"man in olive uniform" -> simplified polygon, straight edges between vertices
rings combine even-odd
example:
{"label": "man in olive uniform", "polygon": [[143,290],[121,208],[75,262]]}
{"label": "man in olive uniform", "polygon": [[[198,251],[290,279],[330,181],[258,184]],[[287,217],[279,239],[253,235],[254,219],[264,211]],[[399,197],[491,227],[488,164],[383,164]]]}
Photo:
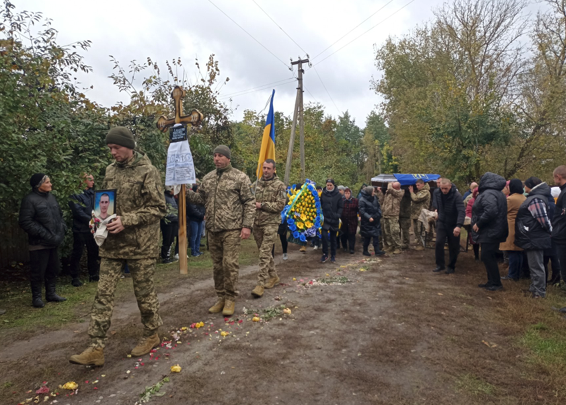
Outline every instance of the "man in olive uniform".
{"label": "man in olive uniform", "polygon": [[153,280],[156,262],[159,252],[159,229],[160,219],[166,215],[166,203],[159,173],[144,153],[134,151],[135,143],[132,133],[126,127],[114,127],[107,133],[106,142],[115,161],[107,167],[102,188],[116,190],[115,212],[118,217],[106,226],[109,233],[100,248],[101,265],[98,288],[91,312],[91,319],[88,331],[92,345],[79,355],[73,355],[70,359],[70,363],[99,366],[104,364],[103,349],[107,339],[106,335],[111,323],[111,318],[114,305],[114,294],[117,283],[121,277],[123,267],[127,264],[132,275],[134,290],[144,328],[143,337],[131,353],[135,358],[144,355],[160,344],[157,328],[163,324],[159,314],[159,304]]}
{"label": "man in olive uniform", "polygon": [[382,225],[384,240],[384,244],[385,250],[396,254],[401,254],[401,242],[399,222],[400,203],[405,191],[402,190],[399,182],[395,182],[393,183],[389,183],[385,194],[382,208],[383,218]]}
{"label": "man in olive uniform", "polygon": [[404,249],[408,249],[410,244],[410,239],[411,213],[411,199],[410,194],[407,189],[404,193],[400,203],[399,222],[400,227],[401,231],[401,239],[402,243],[401,248]]}
{"label": "man in olive uniform", "polygon": [[[411,218],[413,222],[413,228],[417,244],[416,250],[423,250],[424,248],[421,242],[421,236],[424,226],[418,219],[423,209],[429,209],[431,196],[430,193],[430,186],[421,179],[416,181],[416,194],[413,185],[409,187],[410,196],[412,201],[411,212]],[[427,235],[427,242],[432,241],[432,233],[428,232]]]}
{"label": "man in olive uniform", "polygon": [[259,298],[263,296],[264,288],[270,289],[274,287],[280,280],[275,270],[275,265],[272,253],[272,250],[278,235],[279,224],[281,223],[281,212],[284,208],[286,204],[286,188],[284,183],[275,175],[275,161],[271,159],[267,159],[263,164],[263,176],[257,183],[255,195],[256,201],[256,215],[254,225],[253,232],[259,251],[259,264],[260,270],[258,276],[258,282],[252,293],[254,297]]}
{"label": "man in olive uniform", "polygon": [[208,232],[209,249],[213,263],[213,273],[215,288],[218,300],[209,310],[210,314],[222,312],[226,317],[234,314],[235,306],[235,299],[238,295],[237,284],[239,272],[239,255],[241,240],[250,237],[256,209],[255,200],[251,190],[251,184],[247,175],[231,166],[231,151],[227,146],[221,145],[214,150],[214,162],[216,169],[206,175],[196,193],[189,189],[187,196],[188,201],[193,204],[205,205],[206,213],[206,228]]}

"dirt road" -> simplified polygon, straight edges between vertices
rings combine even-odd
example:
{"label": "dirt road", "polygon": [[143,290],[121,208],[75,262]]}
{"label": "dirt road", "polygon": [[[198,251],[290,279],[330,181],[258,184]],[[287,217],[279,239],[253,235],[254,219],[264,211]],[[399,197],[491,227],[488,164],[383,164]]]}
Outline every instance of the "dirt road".
{"label": "dirt road", "polygon": [[[113,319],[109,344],[105,351],[106,365],[101,368],[89,368],[68,364],[68,357],[83,350],[87,342],[86,323],[70,325],[61,330],[33,337],[28,341],[2,342],[0,382],[12,384],[2,391],[2,404],[14,404],[36,396],[34,392],[45,382],[47,387],[60,393],[58,397],[51,397],[44,403],[71,404],[135,404],[147,388],[167,378],[158,391],[148,397],[153,404],[461,404],[507,404],[564,403],[566,394],[535,367],[517,343],[518,326],[508,322],[509,298],[521,293],[515,284],[502,292],[490,293],[475,286],[485,278],[483,267],[474,261],[471,253],[461,255],[456,274],[433,274],[433,251],[410,251],[396,257],[372,258],[365,262],[359,251],[355,255],[339,254],[336,265],[319,263],[319,254],[310,250],[305,256],[295,251],[286,262],[277,262],[282,283],[259,300],[251,298],[257,267],[243,268],[240,286],[241,299],[237,303],[235,316],[230,319],[208,315],[207,308],[214,302],[212,280],[188,280],[160,296],[166,343],[153,354],[139,358],[126,357],[140,334],[139,316],[133,296],[120,302]],[[56,386],[72,380],[79,384],[78,393],[72,395]],[[176,363],[182,367],[181,373],[170,373],[170,367]],[[191,328],[191,324],[203,322],[205,327]],[[255,314],[263,319],[259,322],[251,321]],[[291,315],[282,313],[283,307],[291,310]]]}

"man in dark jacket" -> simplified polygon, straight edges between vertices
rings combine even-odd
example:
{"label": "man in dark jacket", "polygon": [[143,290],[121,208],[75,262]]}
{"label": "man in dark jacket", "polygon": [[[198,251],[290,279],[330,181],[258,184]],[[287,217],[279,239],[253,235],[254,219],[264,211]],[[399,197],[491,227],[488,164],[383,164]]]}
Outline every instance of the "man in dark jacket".
{"label": "man in dark jacket", "polygon": [[170,254],[172,244],[178,231],[178,206],[173,194],[173,191],[171,187],[167,187],[164,193],[167,209],[167,215],[160,220],[160,227],[162,235],[162,240],[161,255],[162,263],[171,263],[175,261]]}
{"label": "man in dark jacket", "polygon": [[361,220],[360,232],[364,240],[363,243],[363,256],[371,256],[368,249],[372,238],[373,238],[373,242],[374,252],[376,256],[380,256],[386,253],[380,250],[379,245],[379,237],[381,233],[381,229],[380,222],[382,215],[380,204],[378,199],[375,195],[375,189],[371,186],[363,188],[360,194],[359,205],[359,209]]}
{"label": "man in dark jacket", "polygon": [[342,196],[337,189],[333,179],[328,179],[326,182],[326,186],[321,195],[321,205],[324,221],[321,232],[323,251],[321,262],[326,262],[328,258],[328,242],[330,237],[330,246],[331,262],[335,263],[336,247],[336,234],[339,229],[340,219],[342,214],[344,201]]}
{"label": "man in dark jacket", "polygon": [[437,267],[432,271],[437,272],[445,270],[445,257],[444,248],[445,240],[448,239],[449,255],[450,261],[446,270],[446,274],[454,273],[456,263],[460,248],[460,231],[464,223],[465,213],[462,197],[455,186],[449,179],[441,178],[439,182],[441,188],[435,191],[433,207],[437,212],[436,235],[436,239],[435,254]]}
{"label": "man in dark jacket", "polygon": [[[557,200],[553,219],[552,220],[552,241],[556,244],[561,268],[561,274],[562,280],[561,287],[566,290],[566,166],[563,165],[556,168],[553,173],[554,181],[555,185],[559,186],[561,190],[560,194]],[[566,307],[563,307],[560,312],[566,312]]]}
{"label": "man in dark jacket", "polygon": [[359,204],[358,199],[352,197],[352,194],[350,188],[345,188],[344,193],[344,206],[341,217],[342,223],[342,228],[341,226],[342,233],[341,237],[342,241],[343,250],[348,252],[348,243],[349,245],[349,253],[354,255],[355,243],[355,239],[358,223],[358,208]]}
{"label": "man in dark jacket", "polygon": [[[555,285],[560,282],[561,275],[559,259],[558,246],[551,238],[551,248],[544,251],[544,263],[546,276],[548,281],[547,284]],[[548,208],[547,213],[548,217],[551,222],[554,217],[556,206],[554,198],[551,193],[550,185],[548,188],[549,192],[547,196]],[[552,271],[549,271],[549,264]],[[548,275],[551,273],[550,280]]]}
{"label": "man in dark jacket", "polygon": [[45,281],[46,301],[59,302],[67,299],[56,295],[56,279],[60,264],[58,254],[58,246],[63,242],[66,228],[62,216],[62,212],[54,196],[50,193],[52,185],[49,177],[42,173],[35,173],[30,180],[32,191],[22,200],[19,217],[19,224],[29,237],[30,271],[30,278],[32,293],[32,305],[37,308],[45,307],[42,298],[42,285]]}
{"label": "man in dark jacket", "polygon": [[[200,242],[204,225],[205,211],[206,213],[204,205],[191,204],[187,201],[186,209],[187,215],[188,225],[190,232],[186,232],[190,235],[190,241],[189,245],[191,250],[191,256],[197,257],[204,254],[200,252]],[[198,192],[198,185],[195,184],[192,189],[195,193]]]}
{"label": "man in dark jacket", "polygon": [[525,181],[525,190],[528,194],[527,198],[521,205],[517,214],[515,226],[515,244],[526,251],[531,278],[531,285],[529,289],[533,298],[544,298],[546,295],[546,275],[544,265],[544,251],[551,248],[551,240],[552,226],[548,214],[548,201],[547,197],[550,191],[549,186],[536,177],[531,177]]}
{"label": "man in dark jacket", "polygon": [[473,205],[471,222],[472,228],[472,237],[475,242],[480,244],[481,248],[481,259],[486,267],[488,283],[478,285],[490,291],[494,291],[502,289],[502,287],[497,259],[497,252],[501,243],[506,241],[508,234],[507,209],[507,201],[505,196],[502,191],[506,184],[506,180],[502,177],[490,172],[486,172],[480,180],[479,189],[479,193]]}
{"label": "man in dark jacket", "polygon": [[72,285],[79,288],[82,284],[79,278],[80,274],[80,262],[85,245],[87,249],[87,264],[89,275],[89,281],[99,281],[99,264],[98,260],[99,250],[98,246],[95,241],[89,225],[94,207],[94,200],[95,196],[94,189],[94,179],[92,175],[88,174],[84,174],[83,181],[86,187],[82,193],[72,195],[68,203],[73,215],[73,248],[70,265],[70,273],[72,277]]}

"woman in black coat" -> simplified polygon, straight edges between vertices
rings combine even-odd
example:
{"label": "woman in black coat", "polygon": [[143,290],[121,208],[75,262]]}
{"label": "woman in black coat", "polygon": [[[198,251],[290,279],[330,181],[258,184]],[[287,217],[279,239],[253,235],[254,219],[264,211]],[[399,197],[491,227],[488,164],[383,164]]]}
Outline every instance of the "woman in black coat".
{"label": "woman in black coat", "polygon": [[58,254],[58,247],[63,241],[65,235],[66,227],[62,217],[62,212],[55,198],[51,193],[52,185],[49,177],[42,173],[36,173],[31,177],[30,184],[33,190],[22,200],[19,217],[19,225],[28,234],[29,240],[30,268],[30,278],[32,293],[32,305],[37,308],[45,307],[42,298],[42,284],[45,283],[46,301],[59,302],[67,299],[56,295],[56,280],[60,265]]}
{"label": "woman in black coat", "polygon": [[326,262],[328,258],[328,242],[330,238],[330,244],[331,262],[335,263],[336,249],[336,235],[339,230],[341,216],[344,202],[342,196],[337,189],[333,179],[328,179],[326,182],[326,187],[323,191],[320,199],[322,212],[324,219],[321,232],[323,251],[321,262]]}
{"label": "woman in black coat", "polygon": [[501,176],[487,171],[480,180],[479,189],[479,194],[474,203],[472,210],[472,237],[475,242],[480,244],[481,248],[481,259],[486,268],[488,279],[488,283],[478,285],[491,291],[495,291],[502,288],[499,270],[497,262],[497,252],[501,243],[506,241],[508,234],[507,209],[507,200],[502,191],[506,184],[506,180]]}
{"label": "woman in black coat", "polygon": [[361,235],[364,239],[363,244],[363,255],[367,256],[371,256],[368,250],[368,248],[372,238],[373,238],[373,243],[375,255],[379,256],[384,254],[386,252],[379,250],[379,237],[381,233],[380,220],[382,216],[382,213],[379,201],[375,194],[375,189],[370,186],[365,188],[360,192],[359,205],[359,210],[361,218]]}

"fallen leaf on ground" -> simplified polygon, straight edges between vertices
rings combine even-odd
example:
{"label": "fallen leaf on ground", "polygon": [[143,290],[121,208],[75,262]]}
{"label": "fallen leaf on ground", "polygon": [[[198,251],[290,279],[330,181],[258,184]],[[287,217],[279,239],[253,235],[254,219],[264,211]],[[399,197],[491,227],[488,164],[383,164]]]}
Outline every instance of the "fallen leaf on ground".
{"label": "fallen leaf on ground", "polygon": [[179,365],[178,363],[177,365],[171,366],[171,372],[179,373],[182,369]]}
{"label": "fallen leaf on ground", "polygon": [[494,348],[498,346],[497,344],[486,342],[488,341],[482,340],[482,343],[491,348]]}
{"label": "fallen leaf on ground", "polygon": [[68,382],[61,386],[60,384],[59,388],[69,390],[74,390],[78,388],[78,384],[75,382],[71,382],[73,381],[69,382]]}

